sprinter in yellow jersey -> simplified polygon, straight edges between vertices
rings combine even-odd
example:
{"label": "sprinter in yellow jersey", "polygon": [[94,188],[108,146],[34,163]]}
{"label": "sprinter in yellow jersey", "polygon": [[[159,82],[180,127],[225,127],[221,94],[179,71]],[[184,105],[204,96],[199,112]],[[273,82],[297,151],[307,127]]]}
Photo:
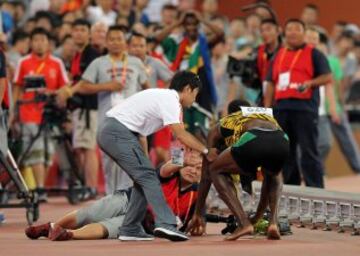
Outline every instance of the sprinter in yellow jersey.
{"label": "sprinter in yellow jersey", "polygon": [[[205,231],[205,223],[202,215],[204,212],[205,202],[211,183],[213,182],[218,192],[220,197],[227,205],[237,219],[239,227],[225,240],[235,240],[244,235],[251,234],[254,232],[253,224],[263,217],[264,210],[269,206],[271,215],[270,219],[270,223],[267,234],[269,239],[280,239],[280,234],[277,225],[277,208],[282,185],[281,171],[286,160],[289,154],[289,143],[287,135],[284,133],[272,115],[272,109],[255,107],[249,107],[249,102],[236,100],[229,105],[229,113],[233,107],[238,108],[240,110],[222,118],[219,122],[210,132],[208,136],[208,146],[213,147],[222,141],[227,147],[218,157],[214,162],[208,164],[204,163],[197,204],[192,220],[188,227],[188,231],[193,235],[202,235]],[[259,204],[255,217],[250,221],[245,213],[234,189],[233,182],[229,175],[223,174],[240,174],[246,176],[253,176],[257,171],[258,167],[262,167],[262,173],[264,177]]]}

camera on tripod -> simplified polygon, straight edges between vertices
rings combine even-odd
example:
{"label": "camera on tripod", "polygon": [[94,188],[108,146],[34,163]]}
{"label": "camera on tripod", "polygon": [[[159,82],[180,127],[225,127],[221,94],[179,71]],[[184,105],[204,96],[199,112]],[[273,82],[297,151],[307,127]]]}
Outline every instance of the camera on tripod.
{"label": "camera on tripod", "polygon": [[251,55],[250,57],[243,59],[238,59],[231,56],[229,56],[229,59],[227,65],[227,71],[230,77],[240,77],[243,84],[247,87],[254,89],[261,89],[262,85],[261,80],[257,71],[257,60],[256,55]]}
{"label": "camera on tripod", "polygon": [[67,118],[67,110],[72,111],[82,105],[81,98],[75,96],[67,100],[66,109],[59,107],[56,102],[56,94],[50,94],[46,93],[46,82],[44,76],[35,75],[25,76],[25,81],[24,92],[30,92],[34,93],[34,97],[31,103],[44,103],[43,112],[43,121],[52,125],[60,125],[68,121]]}

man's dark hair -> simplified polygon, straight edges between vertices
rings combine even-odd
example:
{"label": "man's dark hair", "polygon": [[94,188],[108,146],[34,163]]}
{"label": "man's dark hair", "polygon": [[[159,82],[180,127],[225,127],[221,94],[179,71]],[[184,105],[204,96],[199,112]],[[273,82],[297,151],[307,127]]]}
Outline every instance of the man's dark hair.
{"label": "man's dark hair", "polygon": [[338,22],[337,20],[335,24],[340,26],[344,27],[349,23],[347,22],[342,20],[338,20]]}
{"label": "man's dark hair", "polygon": [[35,15],[35,20],[36,22],[40,20],[41,19],[47,19],[50,23],[53,28],[55,22],[54,22],[53,18],[49,12],[47,11],[38,11]]}
{"label": "man's dark hair", "polygon": [[237,16],[239,17],[235,17],[235,18],[231,20],[233,21],[237,20],[238,21],[245,23],[246,21],[244,17],[240,16]]}
{"label": "man's dark hair", "polygon": [[349,31],[343,31],[345,32],[341,33],[337,40],[337,42],[343,39],[346,39],[354,41],[353,33]]}
{"label": "man's dark hair", "polygon": [[184,19],[184,23],[186,19],[190,18],[195,19],[199,24],[199,21],[195,14],[192,12],[189,12],[185,13]]}
{"label": "man's dark hair", "polygon": [[146,41],[148,41],[145,35],[142,34],[135,31],[133,31],[130,35],[128,39],[128,42],[129,44],[134,37],[141,38],[142,38]]}
{"label": "man's dark hair", "polygon": [[108,36],[110,32],[115,31],[120,31],[124,33],[125,35],[128,32],[128,28],[126,26],[120,25],[112,25],[114,26],[110,26],[107,32],[107,34]]}
{"label": "man's dark hair", "polygon": [[354,43],[354,47],[356,48],[360,48],[360,40],[355,40]]}
{"label": "man's dark hair", "polygon": [[291,18],[287,20],[285,24],[285,26],[286,28],[288,24],[293,23],[297,23],[301,25],[304,29],[305,31],[306,27],[305,23],[301,20],[297,18]]}
{"label": "man's dark hair", "polygon": [[13,1],[13,5],[16,7],[20,7],[19,6],[25,11],[26,11],[26,5],[24,1],[18,0],[17,1]]}
{"label": "man's dark hair", "polygon": [[72,23],[72,27],[79,26],[84,26],[88,28],[90,31],[91,26],[89,22],[85,19],[79,18],[81,19],[77,19]]}
{"label": "man's dark hair", "polygon": [[166,10],[177,11],[178,11],[178,9],[175,5],[171,4],[166,4],[162,7],[162,11]]}
{"label": "man's dark hair", "polygon": [[312,3],[307,3],[309,4],[306,4],[305,8],[308,8],[313,10],[317,12],[319,12],[319,10],[318,6]]}
{"label": "man's dark hair", "polygon": [[179,92],[182,92],[185,87],[189,85],[192,90],[196,89],[197,87],[200,91],[202,87],[202,84],[199,77],[199,76],[189,71],[178,71],[173,77],[170,84],[170,89],[173,89]]}
{"label": "man's dark hair", "polygon": [[236,99],[236,100],[231,101],[228,106],[228,114],[234,113],[238,111],[240,111],[240,107],[242,106],[246,107],[250,107],[251,105],[248,101],[240,99]]}
{"label": "man's dark hair", "polygon": [[328,35],[327,37],[326,33],[324,33],[320,32],[319,35],[320,43],[324,44],[328,46],[329,42]]}
{"label": "man's dark hair", "polygon": [[62,38],[61,45],[63,45],[68,39],[72,39],[72,36],[70,34],[66,34],[63,39]]}
{"label": "man's dark hair", "polygon": [[44,28],[38,27],[37,28],[33,28],[35,29],[31,32],[30,38],[33,39],[34,36],[37,35],[45,35],[49,41],[50,39],[50,35]]}
{"label": "man's dark hair", "polygon": [[267,18],[269,19],[264,19],[261,21],[261,25],[268,24],[274,25],[274,26],[278,27],[278,24],[276,20],[271,18]]}
{"label": "man's dark hair", "polygon": [[22,41],[28,38],[29,38],[29,34],[22,30],[17,30],[13,33],[12,40],[12,45],[15,45],[17,42]]}

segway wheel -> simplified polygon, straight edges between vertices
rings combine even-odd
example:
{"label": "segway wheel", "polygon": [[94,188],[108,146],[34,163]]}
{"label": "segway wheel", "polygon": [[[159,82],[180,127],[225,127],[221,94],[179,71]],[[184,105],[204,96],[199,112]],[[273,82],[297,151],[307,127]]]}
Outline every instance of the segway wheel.
{"label": "segway wheel", "polygon": [[4,190],[0,190],[0,204],[7,204],[9,200],[9,194],[8,192]]}
{"label": "segway wheel", "polygon": [[26,217],[27,219],[28,225],[32,225],[34,222],[34,208],[32,207],[28,208],[26,210]]}
{"label": "segway wheel", "polygon": [[34,204],[33,211],[34,213],[33,218],[33,222],[35,222],[39,220],[40,216],[39,206],[37,203],[35,206]]}

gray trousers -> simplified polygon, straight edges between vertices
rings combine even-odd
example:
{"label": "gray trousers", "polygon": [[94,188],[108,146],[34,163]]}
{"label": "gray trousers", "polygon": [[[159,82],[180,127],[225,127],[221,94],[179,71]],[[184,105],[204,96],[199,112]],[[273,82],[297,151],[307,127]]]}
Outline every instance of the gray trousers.
{"label": "gray trousers", "polygon": [[155,214],[155,226],[162,226],[176,225],[176,220],[174,215],[165,200],[157,174],[150,161],[146,156],[138,140],[137,136],[126,127],[114,118],[106,118],[98,133],[98,143],[102,150],[114,160],[130,177],[134,181],[134,185],[130,199],[127,213],[125,217],[123,225],[120,229],[120,235],[135,234],[143,231],[141,223],[145,216],[148,203]]}
{"label": "gray trousers", "polygon": [[347,117],[345,113],[344,112],[341,116],[341,122],[340,124],[336,124],[332,122],[331,123],[331,128],[334,135],[339,144],[340,148],[348,163],[351,167],[354,172],[356,173],[360,173],[360,157],[359,148],[353,135],[353,133],[349,122]]}
{"label": "gray trousers", "polygon": [[115,191],[120,190],[125,190],[133,186],[133,182],[130,178],[114,160],[101,150],[101,155],[104,172],[105,180],[105,189],[106,195],[112,195]]}
{"label": "gray trousers", "polygon": [[0,105],[0,151],[3,155],[5,158],[7,155],[8,145],[7,134],[7,130],[6,117]]}
{"label": "gray trousers", "polygon": [[326,115],[321,115],[323,116],[319,116],[318,129],[319,133],[318,142],[319,155],[322,163],[325,168],[325,162],[328,155],[330,151],[332,143],[332,137],[330,121],[329,117]]}

